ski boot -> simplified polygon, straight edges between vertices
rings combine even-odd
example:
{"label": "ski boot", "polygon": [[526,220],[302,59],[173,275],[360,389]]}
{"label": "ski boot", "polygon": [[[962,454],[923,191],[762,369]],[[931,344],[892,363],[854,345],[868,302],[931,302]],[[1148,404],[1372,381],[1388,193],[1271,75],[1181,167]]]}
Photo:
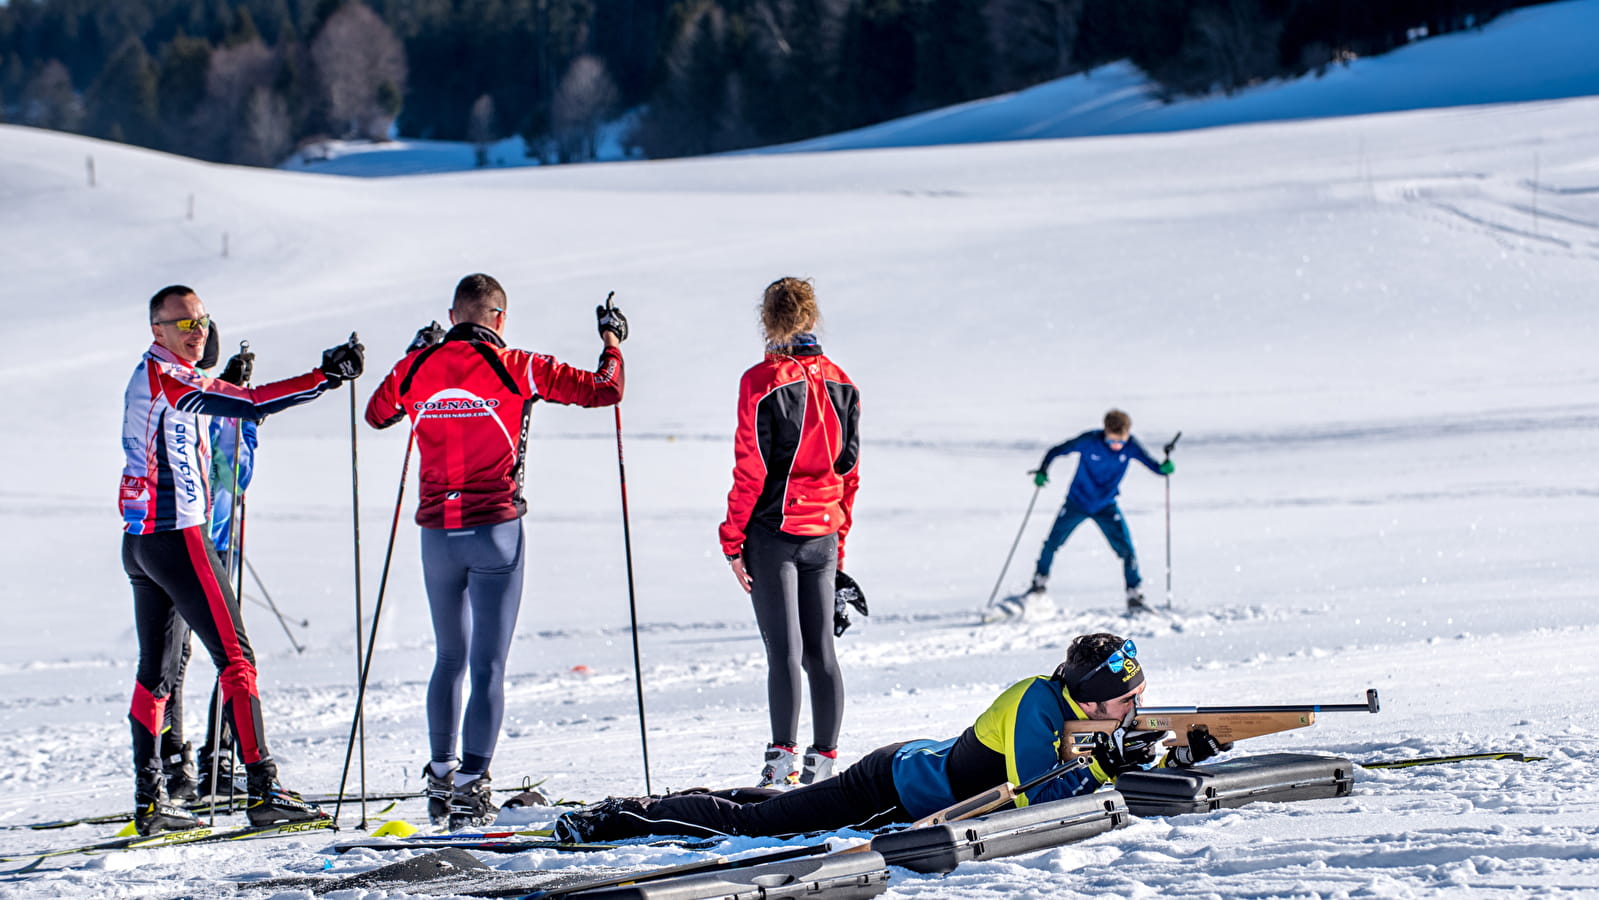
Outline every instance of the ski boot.
{"label": "ski boot", "polygon": [[564,814],[558,818],[553,828],[554,836],[560,843],[585,843],[623,839],[644,834],[637,826],[647,820],[648,805],[636,799],[612,797],[585,809]]}
{"label": "ski boot", "polygon": [[1151,611],[1151,607],[1146,602],[1140,587],[1128,587],[1126,593],[1127,615],[1135,615]]}
{"label": "ski boot", "polygon": [[166,776],[159,764],[152,763],[136,772],[135,805],[134,825],[138,834],[147,836],[167,831],[178,831],[196,828],[202,824],[194,814],[180,806],[172,803],[167,793]]}
{"label": "ski boot", "polygon": [[216,759],[216,777],[214,785],[212,779],[212,759],[210,755],[202,752],[197,764],[196,792],[199,799],[226,802],[232,797],[242,797],[248,794],[248,783],[244,773],[237,768],[230,753],[221,756]]}
{"label": "ski boot", "polygon": [[309,821],[330,818],[319,807],[305,802],[297,793],[287,790],[278,783],[275,765],[271,761],[264,761],[247,766],[247,796],[246,809],[251,826],[263,826],[283,823]]}
{"label": "ski boot", "polygon": [[779,744],[768,744],[764,753],[763,766],[757,786],[764,788],[775,788],[784,789],[799,784],[800,772],[797,766],[797,756],[795,747]]}
{"label": "ski boot", "polygon": [[[449,809],[448,827],[452,831],[470,827],[482,827],[490,824],[496,819],[499,809],[492,801],[491,775],[486,771],[468,781],[455,783]],[[459,772],[455,777],[460,779]]]}
{"label": "ski boot", "polygon": [[179,804],[190,804],[196,802],[199,798],[197,782],[198,778],[192,745],[186,741],[177,752],[163,758],[162,762],[168,797],[173,802]]}
{"label": "ski boot", "polygon": [[453,763],[443,775],[437,774],[434,764],[430,763],[425,765],[423,775],[426,785],[426,793],[428,800],[428,813],[431,824],[437,828],[448,827],[451,811],[451,804],[454,792],[453,778],[455,771]]}
{"label": "ski boot", "polygon": [[836,749],[826,751],[820,750],[813,745],[806,749],[802,759],[802,770],[799,777],[798,784],[806,785],[825,780],[833,776],[838,753]]}

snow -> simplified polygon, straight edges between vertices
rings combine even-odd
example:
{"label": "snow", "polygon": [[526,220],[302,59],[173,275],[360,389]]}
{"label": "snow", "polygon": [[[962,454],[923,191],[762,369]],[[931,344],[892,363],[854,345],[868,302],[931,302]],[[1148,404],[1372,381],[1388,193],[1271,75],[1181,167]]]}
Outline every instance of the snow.
{"label": "snow", "polygon": [[[848,555],[875,613],[838,642],[849,694],[841,746],[845,763],[890,740],[955,735],[1008,683],[1053,668],[1073,634],[1110,628],[1138,640],[1154,705],[1359,701],[1368,686],[1383,692],[1381,715],[1337,714],[1240,749],[1337,752],[1358,761],[1503,749],[1550,759],[1359,773],[1351,797],[1144,821],[1079,844],[927,877],[895,869],[887,897],[1543,897],[1599,894],[1599,736],[1587,711],[1599,701],[1599,561],[1593,556],[1599,416],[1595,280],[1599,246],[1599,99],[1580,98],[1146,135],[361,179],[220,167],[60,134],[0,126],[0,262],[11,341],[0,371],[10,424],[1,432],[0,580],[0,855],[105,838],[107,826],[34,833],[10,825],[125,808],[131,784],[126,713],[135,650],[115,507],[121,391],[146,341],[144,299],[171,281],[196,286],[230,346],[248,338],[262,379],[296,375],[356,329],[370,351],[360,399],[466,272],[491,271],[509,288],[511,342],[588,364],[599,350],[590,309],[612,289],[633,323],[622,412],[654,788],[733,785],[753,777],[766,736],[763,656],[746,601],[733,585],[714,541],[727,487],[736,378],[760,353],[754,311],[761,287],[780,274],[814,275],[825,318],[823,344],[863,388],[864,480]],[[642,791],[612,413],[547,406],[535,412],[528,473],[530,566],[495,770],[499,784],[543,777],[554,796],[589,799]],[[311,621],[297,655],[266,610],[246,606],[272,746],[291,788],[335,789],[354,700],[348,393],[342,391],[267,421],[248,516],[248,551],[284,612]],[[1171,487],[1173,615],[1128,621],[1119,615],[1119,565],[1095,533],[1076,534],[1055,563],[1056,617],[998,627],[975,624],[1033,489],[1027,475],[1047,446],[1088,428],[1112,405],[1127,409],[1146,445],[1183,431]],[[0,896],[312,897],[307,890],[237,889],[228,882],[375,868],[396,854],[332,854],[330,835],[53,860],[31,878],[0,882]],[[367,781],[373,789],[415,788],[425,755],[424,692],[432,657],[409,485],[367,704]],[[359,430],[363,580],[371,616],[406,436]],[[1165,594],[1164,485],[1135,467],[1122,497],[1152,596]],[[533,853],[486,860],[509,870],[683,861],[686,850],[635,847],[586,857]],[[1019,589],[1070,476],[1065,459],[1027,526],[1004,586]],[[188,730],[198,738],[207,666],[195,662]],[[369,887],[338,895],[375,900],[400,894]],[[538,808],[515,818],[539,826],[554,814]],[[424,819],[414,800],[392,815]]]}

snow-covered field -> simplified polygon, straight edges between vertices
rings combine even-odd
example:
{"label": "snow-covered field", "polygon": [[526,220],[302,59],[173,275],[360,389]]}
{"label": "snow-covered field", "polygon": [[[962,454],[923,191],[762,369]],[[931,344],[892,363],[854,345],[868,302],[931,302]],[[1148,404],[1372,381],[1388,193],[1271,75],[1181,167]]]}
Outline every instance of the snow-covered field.
{"label": "snow-covered field", "polygon": [[[839,642],[849,691],[842,750],[847,761],[889,740],[955,734],[1012,680],[1053,667],[1072,634],[1108,628],[1136,637],[1151,675],[1150,704],[1357,702],[1367,686],[1383,691],[1382,715],[1342,715],[1241,748],[1333,751],[1359,761],[1505,748],[1549,760],[1360,773],[1351,798],[1152,820],[1060,850],[962,867],[947,878],[894,871],[889,897],[1522,897],[1599,894],[1599,732],[1599,561],[1595,555],[1599,438],[1599,98],[1144,136],[355,180],[213,166],[56,134],[0,126],[0,259],[9,345],[0,373],[9,401],[0,490],[0,826],[119,809],[131,799],[126,714],[135,648],[115,504],[122,388],[146,341],[144,300],[170,281],[195,285],[230,345],[248,338],[262,379],[306,371],[323,348],[358,330],[372,363],[360,398],[468,271],[493,272],[510,290],[512,342],[587,364],[598,350],[590,309],[612,289],[632,320],[624,427],[655,788],[748,782],[766,738],[762,656],[750,613],[717,551],[738,374],[760,354],[754,310],[762,286],[781,273],[814,276],[826,318],[824,344],[863,388],[864,477],[849,554],[875,615]],[[611,413],[553,407],[536,410],[528,471],[530,575],[510,667],[508,719],[494,768],[502,784],[532,776],[571,799],[642,791]],[[298,655],[264,609],[247,607],[273,746],[291,788],[334,789],[354,698],[348,392],[268,420],[249,506],[248,551],[282,608],[311,622]],[[1156,447],[1182,429],[1172,493],[1173,616],[1124,621],[1116,560],[1090,530],[1077,534],[1056,563],[1056,618],[1002,627],[975,624],[1033,488],[1026,474],[1047,446],[1093,425],[1110,405],[1131,411],[1136,435]],[[60,859],[0,890],[5,896],[312,896],[231,885],[289,874],[361,871],[393,856],[331,854],[329,837]],[[422,700],[432,654],[408,503],[382,620],[368,714],[368,783],[375,789],[413,788],[426,751]],[[359,441],[363,572],[370,615],[405,437],[361,429]],[[1164,593],[1164,495],[1160,480],[1133,470],[1122,497],[1153,593]],[[634,849],[590,856],[488,857],[504,869],[680,861],[684,850]],[[1071,471],[1059,464],[1006,581],[1019,588]],[[83,826],[59,833],[0,830],[0,856],[96,839],[113,829]],[[206,667],[197,663],[189,730],[198,737]],[[85,187],[84,156],[93,154],[99,186]],[[394,815],[426,818],[416,801]]]}

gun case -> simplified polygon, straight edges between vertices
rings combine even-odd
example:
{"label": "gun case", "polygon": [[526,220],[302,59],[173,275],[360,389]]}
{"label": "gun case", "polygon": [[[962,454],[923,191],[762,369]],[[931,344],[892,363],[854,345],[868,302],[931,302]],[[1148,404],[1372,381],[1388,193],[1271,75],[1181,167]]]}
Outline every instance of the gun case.
{"label": "gun case", "polygon": [[1128,810],[1135,816],[1168,816],[1238,807],[1259,801],[1288,802],[1346,796],[1352,791],[1354,764],[1347,759],[1296,753],[1276,753],[1207,763],[1191,768],[1164,768],[1123,773],[1116,781],[1116,789],[1125,799]]}
{"label": "gun case", "polygon": [[686,876],[567,894],[570,900],[790,900],[794,898],[821,900],[863,900],[877,896],[887,890],[888,872],[883,856],[875,852],[857,852],[766,864],[743,869]]}
{"label": "gun case", "polygon": [[871,849],[881,854],[888,864],[901,866],[922,873],[944,873],[954,870],[960,862],[1006,857],[1077,842],[1128,824],[1129,810],[1117,791],[1103,791],[1092,794],[1005,810],[970,819],[879,835],[871,841]]}

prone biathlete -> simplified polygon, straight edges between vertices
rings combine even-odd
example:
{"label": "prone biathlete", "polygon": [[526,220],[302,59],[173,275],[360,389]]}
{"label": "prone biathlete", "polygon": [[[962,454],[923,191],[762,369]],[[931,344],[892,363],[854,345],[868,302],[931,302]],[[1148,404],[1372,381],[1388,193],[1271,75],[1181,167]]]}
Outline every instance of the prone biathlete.
{"label": "prone biathlete", "polygon": [[118,495],[124,530],[121,556],[132,587],[139,658],[130,713],[135,774],[135,826],[141,834],[196,827],[199,820],[169,800],[160,752],[160,740],[171,677],[190,629],[201,640],[219,673],[224,715],[231,723],[247,773],[247,814],[256,825],[324,817],[321,812],[281,786],[266,740],[258,694],[255,662],[235,595],[209,535],[211,453],[208,428],[213,415],[255,420],[309,401],[362,372],[362,347],[353,340],[325,351],[321,366],[301,375],[252,389],[204,376],[195,365],[203,357],[210,321],[203,303],[190,287],[175,285],[160,289],[148,303],[153,342],[137,366],[126,390],[122,437],[126,460]]}
{"label": "prone biathlete", "polygon": [[1177,748],[1160,758],[1159,744],[1166,732],[1125,733],[1147,684],[1133,641],[1101,632],[1074,638],[1063,661],[1051,675],[1029,677],[1009,687],[959,736],[945,740],[915,740],[879,747],[833,778],[787,791],[753,788],[683,792],[659,797],[610,799],[588,809],[563,815],[554,826],[558,839],[574,842],[606,841],[653,834],[775,836],[849,828],[864,829],[914,821],[1005,783],[1022,784],[1058,767],[1070,742],[1065,722],[1093,720],[1122,723],[1110,740],[1100,742],[1084,763],[1017,796],[1014,805],[1020,807],[1094,792],[1123,772],[1155,765],[1190,766],[1226,749],[1208,734],[1191,733],[1192,746]]}
{"label": "prone biathlete", "polygon": [[[435,323],[422,330],[370,398],[365,415],[368,424],[381,430],[409,418],[420,461],[418,510],[423,571],[436,643],[436,657],[426,699],[431,760],[424,768],[432,823],[454,829],[493,822],[498,808],[492,803],[490,767],[504,713],[503,678],[521,600],[524,560],[523,517],[528,509],[522,491],[527,436],[532,408],[537,400],[595,408],[617,404],[623,396],[623,360],[618,346],[628,333],[621,311],[605,306],[596,311],[603,348],[595,371],[584,371],[545,355],[506,347],[507,299],[495,278],[481,273],[466,276],[457,285],[449,315],[452,326],[447,332]],[[460,701],[462,683],[469,669],[472,689],[463,712]]]}

